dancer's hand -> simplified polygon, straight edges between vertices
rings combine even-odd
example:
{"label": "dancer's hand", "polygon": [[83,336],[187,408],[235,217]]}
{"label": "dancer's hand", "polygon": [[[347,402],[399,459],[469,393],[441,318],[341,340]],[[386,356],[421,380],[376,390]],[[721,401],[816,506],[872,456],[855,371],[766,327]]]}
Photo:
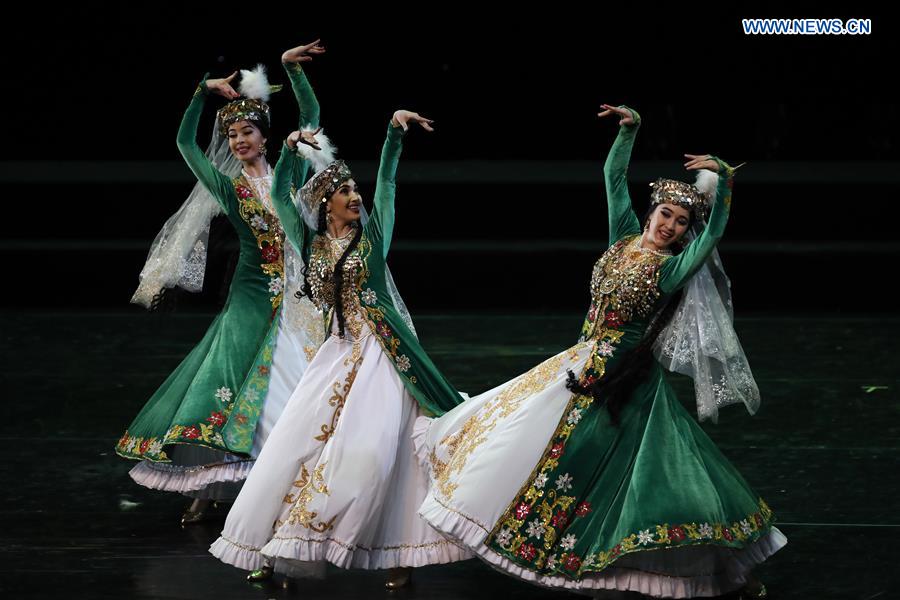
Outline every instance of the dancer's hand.
{"label": "dancer's hand", "polygon": [[424,130],[431,132],[435,131],[431,126],[433,120],[425,118],[417,113],[405,110],[397,110],[394,114],[391,122],[394,127],[402,127],[404,131],[408,131],[409,127],[409,123],[418,123]]}
{"label": "dancer's hand", "polygon": [[315,137],[322,130],[322,126],[313,131],[295,131],[290,134],[287,139],[286,142],[289,148],[295,149],[298,142],[309,146],[317,150],[322,150]]}
{"label": "dancer's hand", "polygon": [[618,107],[607,104],[601,104],[601,106],[605,111],[598,113],[598,117],[602,118],[614,114],[620,116],[619,125],[633,125],[635,122],[632,112],[628,108]]}
{"label": "dancer's hand", "polygon": [[689,160],[683,164],[687,170],[695,170],[706,169],[715,172],[719,172],[719,162],[711,155],[698,155],[684,154],[684,157]]}
{"label": "dancer's hand", "polygon": [[232,87],[231,83],[237,75],[238,71],[236,71],[226,78],[216,79],[207,79],[206,84],[209,91],[217,94],[231,100],[238,98],[240,96]]}
{"label": "dancer's hand", "polygon": [[317,55],[325,53],[325,48],[319,44],[320,38],[308,44],[299,46],[285,51],[282,55],[282,63],[296,63],[312,61],[313,55]]}

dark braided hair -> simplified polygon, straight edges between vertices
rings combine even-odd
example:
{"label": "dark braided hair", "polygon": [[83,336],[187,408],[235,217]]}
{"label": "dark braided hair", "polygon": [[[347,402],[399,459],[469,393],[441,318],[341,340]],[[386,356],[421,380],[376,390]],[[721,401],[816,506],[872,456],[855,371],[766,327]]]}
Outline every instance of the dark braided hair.
{"label": "dark braided hair", "polygon": [[[362,234],[362,227],[355,224],[356,230],[355,234],[347,248],[336,263],[332,277],[334,282],[334,309],[338,319],[340,337],[344,337],[345,329],[345,317],[343,311],[343,268],[348,256],[357,248]],[[327,227],[327,209],[326,202],[319,203],[317,235],[325,235]],[[308,265],[304,265],[302,270],[303,278],[303,287],[294,294],[300,300],[305,296],[311,297],[311,291],[308,274]]]}
{"label": "dark braided hair", "polygon": [[637,346],[630,350],[612,372],[585,387],[569,369],[566,385],[567,389],[578,394],[592,397],[598,406],[606,406],[613,425],[618,425],[621,413],[638,384],[649,376],[654,360],[652,348],[660,333],[671,320],[680,302],[682,293],[680,292],[669,298],[661,309],[655,314],[647,331]]}

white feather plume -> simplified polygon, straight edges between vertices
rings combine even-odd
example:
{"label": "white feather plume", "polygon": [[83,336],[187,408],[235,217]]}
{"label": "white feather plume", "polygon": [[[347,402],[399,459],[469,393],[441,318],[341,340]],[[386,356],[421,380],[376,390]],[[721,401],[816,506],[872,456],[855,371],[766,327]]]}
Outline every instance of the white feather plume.
{"label": "white feather plume", "polygon": [[[318,144],[322,150],[317,150],[306,144],[299,142],[297,144],[297,153],[312,164],[315,175],[321,171],[336,160],[337,149],[322,130],[315,137]],[[315,128],[304,127],[302,131],[315,131]]]}
{"label": "white feather plume", "polygon": [[264,102],[268,102],[270,97],[271,90],[267,75],[265,66],[259,63],[254,70],[241,70],[241,81],[239,87],[239,93],[245,97],[260,100]]}
{"label": "white feather plume", "polygon": [[707,169],[701,169],[697,171],[696,179],[694,186],[707,197],[710,208],[715,202],[718,184],[718,173]]}

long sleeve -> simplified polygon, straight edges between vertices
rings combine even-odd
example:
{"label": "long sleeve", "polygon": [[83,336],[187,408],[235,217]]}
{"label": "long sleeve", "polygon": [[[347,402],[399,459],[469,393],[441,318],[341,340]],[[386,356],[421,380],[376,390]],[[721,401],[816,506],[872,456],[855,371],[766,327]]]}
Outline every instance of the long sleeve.
{"label": "long sleeve", "polygon": [[665,262],[660,269],[659,285],[662,293],[671,293],[682,287],[702,266],[709,256],[722,236],[728,219],[731,202],[731,189],[733,174],[733,169],[721,160],[715,159],[719,164],[719,175],[715,202],[712,208],[708,223],[700,235],[687,246],[681,253]]}
{"label": "long sleeve", "polygon": [[312,87],[304,71],[299,63],[283,63],[283,66],[289,77],[294,95],[298,105],[300,113],[298,128],[308,127],[315,128],[319,127],[320,111],[320,107]]}
{"label": "long sleeve", "polygon": [[303,221],[297,208],[294,204],[291,195],[292,177],[298,162],[303,162],[285,143],[282,148],[280,157],[274,170],[271,192],[271,197],[279,219],[288,241],[292,244],[296,251],[302,256],[304,246],[308,234],[306,225]]}
{"label": "long sleeve", "polygon": [[206,85],[206,76],[197,88],[183,118],[177,136],[177,146],[188,166],[200,182],[219,203],[227,214],[232,212],[236,205],[236,199],[231,180],[216,169],[199,146],[196,139],[199,122],[208,92]]}
{"label": "long sleeve", "polygon": [[375,189],[373,213],[366,227],[367,232],[374,245],[380,243],[384,257],[386,257],[390,247],[394,224],[395,177],[402,148],[402,141],[404,130],[400,127],[394,127],[392,123],[388,125],[387,135],[382,151]]}
{"label": "long sleeve", "polygon": [[622,125],[609,153],[604,166],[604,178],[608,202],[609,232],[609,246],[626,236],[639,234],[641,230],[637,217],[633,210],[627,183],[627,171],[635,138],[640,125],[640,117],[637,112],[629,108],[635,120],[634,125]]}
{"label": "long sleeve", "polygon": [[[298,130],[311,129],[319,127],[320,107],[312,87],[300,63],[283,63],[284,68],[291,82],[291,86],[299,109],[299,117]],[[309,169],[309,161],[299,157],[294,163],[292,174],[292,181],[298,189],[306,182]]]}

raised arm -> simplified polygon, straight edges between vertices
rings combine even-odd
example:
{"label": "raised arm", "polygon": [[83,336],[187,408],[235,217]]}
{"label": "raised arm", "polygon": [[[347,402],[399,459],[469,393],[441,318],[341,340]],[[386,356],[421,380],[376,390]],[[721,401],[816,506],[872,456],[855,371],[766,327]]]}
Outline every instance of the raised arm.
{"label": "raised arm", "polygon": [[671,293],[682,287],[702,266],[722,236],[728,219],[731,202],[731,192],[734,169],[716,157],[693,157],[692,163],[699,164],[699,161],[706,161],[705,167],[714,167],[718,172],[718,181],[715,200],[707,225],[698,237],[689,243],[681,253],[665,262],[660,269],[659,287],[663,293]]}
{"label": "raised arm", "polygon": [[624,106],[616,107],[604,104],[604,111],[599,113],[599,117],[618,116],[620,129],[607,157],[604,167],[604,178],[607,196],[609,225],[609,245],[613,244],[624,237],[641,233],[640,224],[633,210],[627,183],[627,171],[636,134],[640,124],[640,117],[637,112]]}
{"label": "raised arm", "polygon": [[[289,77],[291,85],[299,110],[299,117],[298,130],[314,130],[319,127],[320,111],[320,106],[302,65],[313,60],[313,56],[322,54],[326,51],[320,44],[320,39],[309,44],[298,46],[284,52],[282,56],[282,64]],[[309,162],[305,160],[295,161],[292,177],[294,185],[299,189],[304,184],[309,173]]]}
{"label": "raised arm", "polygon": [[[197,132],[200,118],[202,114],[206,99],[212,89],[218,90],[220,94],[227,96],[230,89],[230,81],[234,78],[236,73],[226,79],[208,80],[208,73],[199,84],[181,122],[177,137],[177,147],[191,170],[202,184],[219,203],[227,214],[237,205],[232,183],[229,178],[217,170],[201,149],[197,142]],[[235,98],[238,95],[231,90]]]}
{"label": "raised arm", "polygon": [[402,147],[402,140],[411,123],[416,123],[429,132],[433,131],[430,120],[410,111],[397,110],[388,127],[386,139],[382,150],[375,191],[373,213],[366,227],[368,235],[374,245],[381,245],[383,257],[387,256],[391,242],[394,224],[395,178]]}
{"label": "raised arm", "polygon": [[287,239],[302,257],[304,245],[311,234],[308,229],[293,201],[292,192],[293,175],[302,159],[295,152],[299,132],[293,132],[283,146],[279,159],[274,170],[271,197],[279,219]]}

